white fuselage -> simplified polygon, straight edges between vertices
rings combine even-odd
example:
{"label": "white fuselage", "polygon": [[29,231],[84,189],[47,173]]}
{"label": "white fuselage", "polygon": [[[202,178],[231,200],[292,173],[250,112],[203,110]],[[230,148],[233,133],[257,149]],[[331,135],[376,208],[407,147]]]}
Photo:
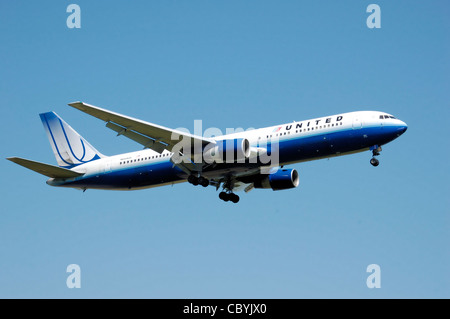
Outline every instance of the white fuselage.
{"label": "white fuselage", "polygon": [[[401,135],[408,128],[405,123],[384,112],[370,111],[360,111],[317,118],[298,122],[294,122],[220,136],[213,137],[216,140],[244,138],[248,140],[253,148],[263,148],[276,143],[279,151],[277,165],[284,165],[364,151],[372,147],[384,145]],[[74,187],[84,189],[90,188],[128,190],[159,186],[187,181],[187,174],[172,163],[171,158],[173,154],[166,150],[161,153],[148,149],[139,151],[106,157],[77,166],[72,169],[85,175],[68,179],[51,179],[46,182],[53,186]],[[210,179],[220,179],[231,171],[237,176],[259,168],[260,164],[250,163],[235,163],[218,165],[205,168],[202,173]],[[268,166],[276,166],[269,162]]]}

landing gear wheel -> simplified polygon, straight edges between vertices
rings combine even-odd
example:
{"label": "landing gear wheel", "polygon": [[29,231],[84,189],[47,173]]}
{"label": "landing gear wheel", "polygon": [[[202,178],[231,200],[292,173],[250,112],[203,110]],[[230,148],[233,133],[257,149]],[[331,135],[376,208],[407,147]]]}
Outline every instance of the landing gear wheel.
{"label": "landing gear wheel", "polygon": [[377,167],[379,165],[379,161],[375,158],[373,158],[370,160],[370,164],[375,167]]}
{"label": "landing gear wheel", "polygon": [[199,177],[198,180],[198,184],[199,184],[204,187],[210,186],[209,185],[209,180],[203,177]]}
{"label": "landing gear wheel", "polygon": [[230,196],[230,200],[234,203],[238,203],[240,198],[239,197],[239,196],[233,193],[230,193],[229,196]]}
{"label": "landing gear wheel", "polygon": [[188,182],[193,185],[196,186],[199,184],[199,180],[196,176],[192,175],[191,174],[188,178]]}
{"label": "landing gear wheel", "polygon": [[225,192],[220,192],[219,194],[219,198],[224,201],[226,202],[229,201],[229,194]]}

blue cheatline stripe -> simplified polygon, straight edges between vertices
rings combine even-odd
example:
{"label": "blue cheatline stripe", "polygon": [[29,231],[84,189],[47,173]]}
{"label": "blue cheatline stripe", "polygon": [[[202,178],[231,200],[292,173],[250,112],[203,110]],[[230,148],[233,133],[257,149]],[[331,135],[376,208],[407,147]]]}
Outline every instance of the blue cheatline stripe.
{"label": "blue cheatline stripe", "polygon": [[[355,130],[351,129],[353,128],[319,134],[292,137],[288,140],[280,141],[280,148],[282,148],[282,161],[278,164],[282,165],[284,160],[284,162],[299,161],[306,159],[314,159],[314,157],[322,157],[331,156],[337,153],[343,153],[366,149],[373,145],[383,145],[393,140],[397,137],[397,133],[398,127],[393,126],[389,128],[385,127],[372,127]],[[109,172],[103,172],[93,175],[76,178],[70,182],[66,183],[62,182],[58,186],[78,187],[111,189],[116,188],[127,188],[152,186],[164,183],[176,182],[185,179],[186,175],[168,159],[155,163],[148,163],[140,166],[126,167]],[[250,164],[219,164],[213,169],[204,171],[207,172],[217,169],[230,168],[236,168],[255,167],[255,164]],[[331,150],[322,137],[329,137],[334,146]],[[317,149],[322,150],[316,154]],[[363,136],[367,134],[367,139]]]}
{"label": "blue cheatline stripe", "polygon": [[55,182],[54,186],[81,187],[106,189],[121,188],[126,189],[136,187],[142,187],[179,181],[184,179],[180,176],[184,174],[178,167],[172,167],[173,163],[169,160],[166,161],[139,166],[125,168],[107,173],[104,172],[97,174],[75,178],[68,182],[61,181],[60,183]]}
{"label": "blue cheatline stripe", "polygon": [[354,151],[368,149],[370,146],[387,144],[398,137],[397,132],[398,126],[380,127],[377,126],[373,127],[368,127],[356,130],[351,129],[343,129],[338,131],[328,132],[304,136],[297,136],[294,138],[279,140],[279,156],[280,163],[298,161],[320,157],[332,156],[338,154],[343,154]]}

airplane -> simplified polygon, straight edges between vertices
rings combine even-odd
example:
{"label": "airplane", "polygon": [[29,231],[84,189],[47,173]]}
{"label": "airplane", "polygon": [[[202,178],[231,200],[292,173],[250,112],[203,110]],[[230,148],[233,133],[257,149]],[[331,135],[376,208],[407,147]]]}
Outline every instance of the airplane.
{"label": "airplane", "polygon": [[397,138],[407,130],[407,124],[388,113],[376,111],[360,111],[339,114],[224,135],[205,137],[191,134],[182,130],[176,130],[127,116],[82,102],[74,102],[67,105],[106,122],[106,127],[144,146],[144,150],[111,156],[103,155],[54,112],[41,113],[40,116],[58,164],[57,166],[17,157],[9,157],[8,160],[48,177],[47,185],[80,189],[129,190],[142,189],[185,182],[195,185],[216,187],[216,191],[222,188],[219,194],[221,200],[236,203],[241,199],[234,193],[243,190],[247,192],[253,189],[262,189],[283,190],[297,187],[299,183],[299,175],[296,169],[284,167],[287,165],[368,151],[372,152],[371,165],[378,166],[381,147]]}

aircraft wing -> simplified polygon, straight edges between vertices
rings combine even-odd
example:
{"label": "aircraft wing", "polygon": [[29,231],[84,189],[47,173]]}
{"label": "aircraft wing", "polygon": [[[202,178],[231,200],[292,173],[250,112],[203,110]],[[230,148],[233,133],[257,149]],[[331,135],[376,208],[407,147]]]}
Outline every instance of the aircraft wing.
{"label": "aircraft wing", "polygon": [[139,143],[145,147],[160,153],[165,149],[172,151],[173,147],[182,140],[185,144],[189,141],[192,146],[197,145],[204,146],[210,143],[215,143],[215,141],[197,136],[144,121],[104,109],[81,102],[75,102],[67,104],[90,115],[107,122],[106,126],[115,131],[120,135],[123,135]]}

